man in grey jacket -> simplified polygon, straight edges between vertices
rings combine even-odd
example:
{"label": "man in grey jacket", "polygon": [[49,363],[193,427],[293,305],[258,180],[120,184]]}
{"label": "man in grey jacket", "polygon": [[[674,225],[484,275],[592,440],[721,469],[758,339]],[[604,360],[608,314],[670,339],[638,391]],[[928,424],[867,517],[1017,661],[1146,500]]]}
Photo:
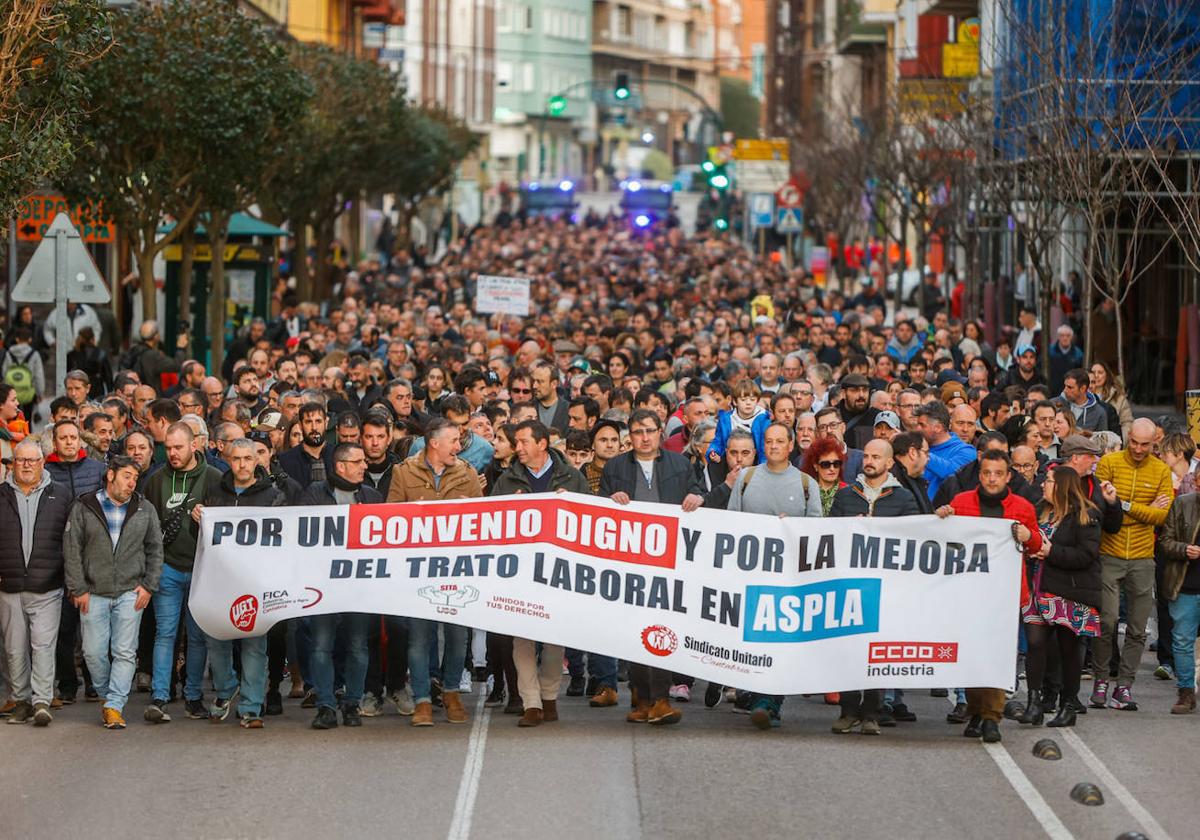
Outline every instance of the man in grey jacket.
{"label": "man in grey jacket", "polygon": [[135,491],[140,472],[135,463],[126,456],[113,456],[109,462],[103,488],[83,496],[74,504],[68,517],[64,542],[66,587],[81,615],[84,655],[96,690],[103,701],[102,715],[105,728],[125,729],[123,714],[135,672],[138,635],[142,614],[157,589],[163,562],[162,536],[155,508]]}

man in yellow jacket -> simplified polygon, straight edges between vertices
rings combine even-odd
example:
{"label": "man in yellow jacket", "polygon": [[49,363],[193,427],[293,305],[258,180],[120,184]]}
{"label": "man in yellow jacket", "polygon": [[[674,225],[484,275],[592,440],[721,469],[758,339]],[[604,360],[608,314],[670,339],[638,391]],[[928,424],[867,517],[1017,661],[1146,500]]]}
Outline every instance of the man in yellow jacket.
{"label": "man in yellow jacket", "polygon": [[[1136,711],[1138,706],[1130,693],[1144,648],[1146,625],[1154,603],[1155,564],[1154,560],[1155,528],[1164,524],[1174,496],[1171,471],[1152,451],[1157,429],[1152,421],[1141,417],[1132,424],[1126,449],[1103,456],[1096,469],[1096,479],[1114,486],[1125,515],[1121,529],[1115,534],[1103,533],[1100,548],[1102,574],[1101,635],[1093,645],[1094,689],[1090,699],[1091,706]],[[1118,621],[1121,593],[1126,597],[1126,632],[1115,689],[1109,697],[1108,675]]]}

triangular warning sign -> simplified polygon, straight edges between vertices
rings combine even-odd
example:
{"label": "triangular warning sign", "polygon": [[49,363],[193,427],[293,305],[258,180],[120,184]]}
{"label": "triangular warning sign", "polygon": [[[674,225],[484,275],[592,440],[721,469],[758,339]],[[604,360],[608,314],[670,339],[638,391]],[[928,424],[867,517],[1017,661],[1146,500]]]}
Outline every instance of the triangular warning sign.
{"label": "triangular warning sign", "polygon": [[33,256],[20,276],[12,294],[13,301],[24,303],[55,303],[55,263],[56,241],[59,236],[66,236],[66,254],[67,301],[79,303],[108,303],[111,298],[109,290],[68,215],[60,212],[47,229]]}

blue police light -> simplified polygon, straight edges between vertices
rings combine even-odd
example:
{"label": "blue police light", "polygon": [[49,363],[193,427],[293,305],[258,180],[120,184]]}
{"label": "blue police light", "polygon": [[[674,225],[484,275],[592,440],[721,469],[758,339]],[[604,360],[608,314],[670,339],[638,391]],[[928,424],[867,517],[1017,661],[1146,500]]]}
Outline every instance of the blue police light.
{"label": "blue police light", "polygon": [[537,182],[531,182],[528,186],[529,191],[536,191],[540,189],[540,184]]}
{"label": "blue police light", "polygon": [[642,186],[640,182],[635,180],[628,182],[627,189],[631,192],[637,192],[641,190]]}
{"label": "blue police light", "polygon": [[672,191],[672,186],[669,184],[662,184],[659,188],[662,193],[668,193]]}
{"label": "blue police light", "polygon": [[568,192],[572,190],[574,185],[570,180],[562,180],[558,185],[558,189],[563,192]]}
{"label": "blue police light", "polygon": [[650,217],[644,214],[640,214],[635,217],[634,222],[635,226],[642,228],[648,227],[650,225],[651,221]]}

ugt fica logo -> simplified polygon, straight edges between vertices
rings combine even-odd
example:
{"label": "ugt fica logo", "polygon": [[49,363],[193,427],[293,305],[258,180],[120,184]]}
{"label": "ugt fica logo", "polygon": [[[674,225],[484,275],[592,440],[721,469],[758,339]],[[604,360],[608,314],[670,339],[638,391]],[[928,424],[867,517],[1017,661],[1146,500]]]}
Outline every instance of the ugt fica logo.
{"label": "ugt fica logo", "polygon": [[641,637],[643,646],[653,655],[664,657],[669,655],[677,649],[678,641],[675,632],[663,625],[656,625],[647,626],[642,632]]}
{"label": "ugt fica logo", "polygon": [[259,601],[255,595],[247,594],[236,599],[230,607],[230,620],[237,629],[246,632],[252,632],[254,628],[259,609]]}
{"label": "ugt fica logo", "polygon": [[437,586],[430,585],[418,589],[418,594],[435,606],[437,613],[452,615],[479,599],[479,590],[473,585],[442,584]]}

